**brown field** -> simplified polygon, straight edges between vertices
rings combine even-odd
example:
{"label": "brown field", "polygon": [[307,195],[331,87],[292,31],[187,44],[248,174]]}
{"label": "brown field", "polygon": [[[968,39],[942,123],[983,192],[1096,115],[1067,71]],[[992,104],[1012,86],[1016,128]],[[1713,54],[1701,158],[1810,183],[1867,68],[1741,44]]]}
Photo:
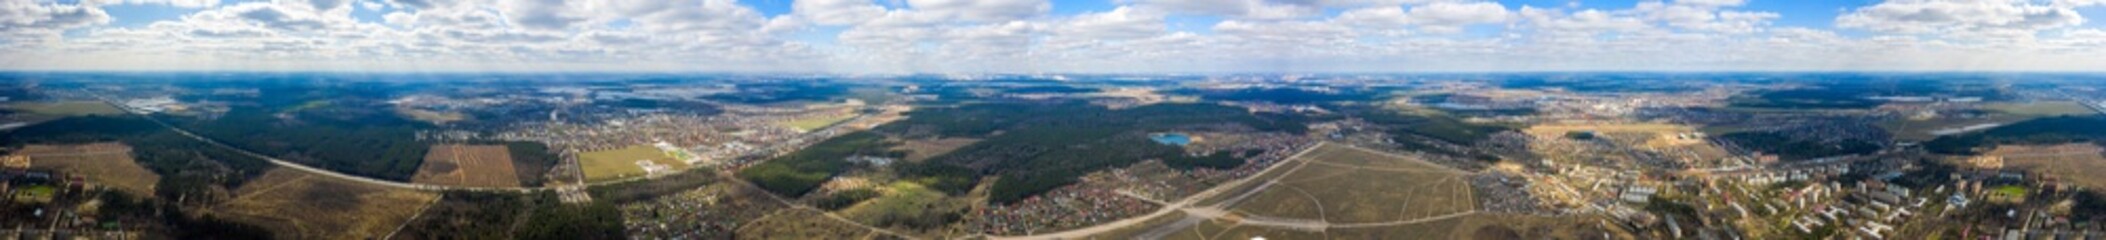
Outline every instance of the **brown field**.
{"label": "brown field", "polygon": [[1648,123],[1602,123],[1598,124],[1547,124],[1532,126],[1523,132],[1540,137],[1560,137],[1568,132],[1575,131],[1616,132],[1652,132],[1659,133],[1682,132],[1691,132],[1696,129],[1690,127],[1670,124]]}
{"label": "brown field", "polygon": [[50,116],[72,116],[95,115],[114,115],[123,114],[124,112],[116,107],[102,102],[94,101],[67,101],[65,102],[19,102],[0,105],[0,108]]}
{"label": "brown field", "polygon": [[456,112],[441,112],[419,109],[403,107],[397,107],[396,110],[399,114],[418,120],[440,125],[444,125],[453,122],[462,121],[467,120],[467,115]]}
{"label": "brown field", "polygon": [[939,155],[950,152],[964,146],[980,141],[982,139],[968,138],[944,138],[940,139],[902,140],[897,149],[907,150],[910,153],[903,159],[912,162],[918,162]]}
{"label": "brown field", "polygon": [[1327,144],[1303,157],[1307,164],[1284,176],[1276,178],[1277,183],[1233,207],[1232,211],[1266,217],[1315,220],[1338,224],[1370,223],[1412,220],[1471,211],[1477,207],[1472,191],[1463,179],[1466,173],[1413,159],[1339,144]]}
{"label": "brown field", "polygon": [[[1164,239],[1189,240],[1224,239],[1254,239],[1261,237],[1268,239],[1332,239],[1333,237],[1325,232],[1248,226],[1242,226],[1231,220],[1221,220],[1217,219],[1206,221],[1187,229],[1165,236]],[[1418,239],[1439,239],[1437,238],[1414,238]]]}
{"label": "brown field", "polygon": [[487,187],[516,187],[520,185],[507,147],[503,145],[483,145],[439,144],[432,146],[423,163],[412,178],[412,182],[456,186]]}
{"label": "brown field", "polygon": [[877,239],[885,235],[849,223],[825,217],[821,213],[811,209],[803,209],[791,208],[776,211],[766,216],[753,220],[736,230],[737,239]]}
{"label": "brown field", "polygon": [[1633,239],[1637,237],[1600,225],[1604,222],[1600,218],[1589,216],[1571,216],[1551,217],[1509,214],[1480,213],[1446,220],[1409,225],[1357,228],[1334,228],[1327,231],[1333,239],[1375,239],[1381,236],[1421,236],[1425,239],[1482,239],[1486,240],[1523,239]]}
{"label": "brown field", "polygon": [[2059,145],[2002,145],[1985,155],[2003,157],[2006,168],[2022,169],[2039,174],[2055,177],[2071,183],[2089,188],[2106,188],[2106,175],[2098,174],[2106,171],[2106,155],[2102,155],[2101,147],[2093,144],[2063,144]]}
{"label": "brown field", "polygon": [[72,145],[27,145],[15,154],[30,156],[32,167],[51,168],[65,173],[82,175],[88,180],[95,183],[139,196],[154,196],[154,189],[159,179],[158,175],[135,162],[130,147],[119,142]]}
{"label": "brown field", "polygon": [[332,178],[283,168],[268,171],[237,189],[234,198],[208,210],[207,214],[256,225],[269,229],[280,239],[374,239],[384,237],[412,218],[426,205],[434,203],[438,198],[438,194],[402,189],[396,189]]}
{"label": "brown field", "polygon": [[[1246,198],[1225,194],[1203,200],[1200,205],[1226,204],[1231,214],[1212,214],[1205,208],[1187,208],[1186,214],[1170,214],[1090,237],[1096,239],[1253,239],[1261,237],[1267,239],[1637,239],[1633,236],[1606,224],[1601,217],[1592,215],[1546,216],[1477,212],[1473,190],[1463,182],[1468,173],[1424,162],[1406,156],[1392,155],[1342,144],[1328,143],[1280,166],[1281,170],[1254,176],[1252,184],[1232,189],[1229,193],[1258,191]],[[1276,180],[1271,186],[1261,183]]]}
{"label": "brown field", "polygon": [[1679,138],[1677,134],[1701,132],[1697,129],[1687,126],[1670,124],[1650,123],[1601,123],[1599,124],[1547,124],[1533,126],[1523,132],[1539,138],[1559,138],[1570,132],[1581,131],[1587,131],[1618,136],[1634,136],[1638,139],[1628,139],[1635,145],[1641,145],[1649,147],[1668,147],[1703,144],[1707,143],[1700,138]]}
{"label": "brown field", "polygon": [[1477,213],[1453,218],[1406,224],[1364,227],[1336,227],[1317,231],[1245,225],[1241,225],[1232,220],[1210,220],[1168,235],[1163,239],[1253,239],[1257,237],[1268,239],[1462,239],[1485,240],[1554,239],[1636,239],[1636,237],[1611,228],[1602,226],[1599,218],[1590,216],[1572,216],[1552,217],[1506,214]]}

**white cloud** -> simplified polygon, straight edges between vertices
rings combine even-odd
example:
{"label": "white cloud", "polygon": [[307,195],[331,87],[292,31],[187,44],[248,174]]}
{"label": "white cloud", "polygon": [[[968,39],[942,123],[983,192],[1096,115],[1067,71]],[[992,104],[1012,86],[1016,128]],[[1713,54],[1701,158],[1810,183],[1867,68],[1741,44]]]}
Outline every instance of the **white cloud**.
{"label": "white cloud", "polygon": [[997,22],[1029,19],[1051,10],[1051,3],[1045,0],[905,0],[916,11],[941,17],[968,21]]}
{"label": "white cloud", "polygon": [[2072,27],[2083,23],[2085,19],[2070,6],[2093,4],[2065,1],[2063,6],[2041,4],[2025,0],[1894,0],[1852,10],[1848,13],[1837,18],[1836,25],[1840,27],[1899,34],[1939,34],[1969,38],[1996,38],[2029,37],[2040,30]]}
{"label": "white cloud", "polygon": [[1500,3],[1486,2],[1465,3],[1443,2],[1438,2],[1414,7],[1406,14],[1410,23],[1414,24],[1427,31],[1434,32],[1458,32],[1462,27],[1473,24],[1496,23],[1508,21],[1511,14]]}
{"label": "white cloud", "polygon": [[[1113,8],[1055,15],[1045,0],[810,0],[793,2],[789,13],[769,17],[737,0],[294,0],[248,1],[222,5],[212,0],[91,0],[76,5],[39,0],[0,0],[0,69],[155,68],[181,69],[298,70],[631,70],[891,72],[1078,72],[1534,70],[1871,70],[2096,69],[2106,66],[2106,31],[2083,25],[2074,8],[2100,6],[2099,0],[1894,0],[1848,10],[1834,21],[1843,30],[1863,30],[1866,34],[1837,34],[1838,29],[1771,26],[1795,14],[1747,10],[1745,0],[1644,1],[1627,8],[1590,9],[1577,6],[1519,6],[1473,0],[1114,0]],[[118,24],[100,7],[115,4],[163,4],[202,7],[180,18],[141,25]],[[354,18],[353,9],[384,12],[380,20]],[[1488,24],[1503,32],[1455,33]]]}
{"label": "white cloud", "polygon": [[186,8],[202,8],[215,6],[219,4],[220,0],[84,0],[80,2],[84,5],[108,5],[131,4],[156,5],[165,5]]}
{"label": "white cloud", "polygon": [[1225,16],[1234,18],[1249,19],[1290,19],[1311,16],[1320,12],[1322,8],[1308,4],[1281,3],[1264,0],[1133,0],[1135,6],[1153,11],[1161,11],[1175,13]]}
{"label": "white cloud", "polygon": [[1082,14],[1062,22],[1053,29],[1059,36],[1085,39],[1118,40],[1142,38],[1155,36],[1163,34],[1167,31],[1161,14],[1148,12],[1130,7],[1120,7],[1108,12],[1088,13]]}
{"label": "white cloud", "polygon": [[[29,0],[0,0],[0,36],[10,39],[28,37],[52,37],[60,32],[71,29],[107,23],[113,18],[99,8],[88,6],[45,3]],[[21,40],[3,40],[10,42]]]}
{"label": "white cloud", "polygon": [[813,23],[824,25],[846,25],[859,23],[880,17],[885,14],[886,9],[869,0],[801,0],[792,2],[793,12],[799,17],[807,19]]}

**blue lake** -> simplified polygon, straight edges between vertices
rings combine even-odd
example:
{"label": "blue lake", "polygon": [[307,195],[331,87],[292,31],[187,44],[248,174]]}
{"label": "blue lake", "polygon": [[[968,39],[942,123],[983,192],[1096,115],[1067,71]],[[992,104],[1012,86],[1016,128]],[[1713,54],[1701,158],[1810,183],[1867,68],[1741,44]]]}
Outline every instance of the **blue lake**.
{"label": "blue lake", "polygon": [[1174,133],[1156,133],[1149,136],[1154,141],[1158,143],[1177,146],[1183,146],[1188,144],[1191,142],[1190,137],[1184,134]]}

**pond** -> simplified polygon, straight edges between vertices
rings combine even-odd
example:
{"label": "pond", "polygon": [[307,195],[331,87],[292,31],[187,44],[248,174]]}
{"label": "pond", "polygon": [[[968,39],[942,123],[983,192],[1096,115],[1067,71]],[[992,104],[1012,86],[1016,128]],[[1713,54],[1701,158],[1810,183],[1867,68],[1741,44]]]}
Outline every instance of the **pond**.
{"label": "pond", "polygon": [[1156,133],[1149,136],[1155,142],[1168,145],[1181,146],[1188,145],[1191,141],[1190,137],[1184,134],[1178,133]]}

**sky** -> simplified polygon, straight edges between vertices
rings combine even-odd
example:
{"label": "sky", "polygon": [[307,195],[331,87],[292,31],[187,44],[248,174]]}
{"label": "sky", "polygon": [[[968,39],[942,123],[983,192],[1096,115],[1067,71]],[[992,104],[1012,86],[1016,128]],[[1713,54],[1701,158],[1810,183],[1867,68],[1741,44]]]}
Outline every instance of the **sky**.
{"label": "sky", "polygon": [[2106,68],[2106,25],[2086,18],[2106,15],[2105,0],[1105,0],[0,0],[0,71],[276,71],[419,72],[685,72],[874,74],[1067,73],[1356,73],[1559,71],[2059,71],[2096,72]]}

